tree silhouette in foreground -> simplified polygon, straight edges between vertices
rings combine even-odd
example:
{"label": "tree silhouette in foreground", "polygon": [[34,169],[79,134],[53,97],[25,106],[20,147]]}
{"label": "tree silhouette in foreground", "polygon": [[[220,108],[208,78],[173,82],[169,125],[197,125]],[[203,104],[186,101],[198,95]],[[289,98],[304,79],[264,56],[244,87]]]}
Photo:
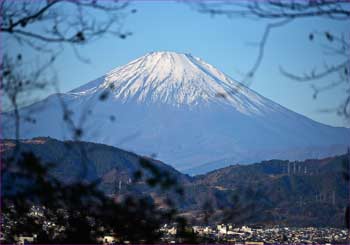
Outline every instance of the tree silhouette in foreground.
{"label": "tree silhouette in foreground", "polygon": [[[3,216],[2,229],[7,243],[14,243],[19,236],[25,234],[37,234],[35,242],[40,244],[49,243],[98,243],[100,238],[106,235],[112,234],[117,238],[116,242],[128,241],[134,243],[159,243],[162,234],[159,229],[164,223],[175,222],[179,224],[177,237],[183,242],[195,241],[194,233],[188,232],[187,221],[177,216],[177,211],[171,204],[166,208],[160,208],[147,196],[133,196],[129,195],[120,200],[106,196],[98,187],[99,180],[91,183],[83,182],[64,183],[52,175],[50,170],[55,164],[43,164],[34,154],[29,152],[3,160],[2,179],[2,212]],[[142,159],[140,164],[145,171],[150,169],[151,175],[145,178],[146,182],[153,187],[160,186],[164,191],[175,187],[176,193],[181,193],[180,186],[165,173],[162,177],[158,176],[159,170],[148,160]]]}

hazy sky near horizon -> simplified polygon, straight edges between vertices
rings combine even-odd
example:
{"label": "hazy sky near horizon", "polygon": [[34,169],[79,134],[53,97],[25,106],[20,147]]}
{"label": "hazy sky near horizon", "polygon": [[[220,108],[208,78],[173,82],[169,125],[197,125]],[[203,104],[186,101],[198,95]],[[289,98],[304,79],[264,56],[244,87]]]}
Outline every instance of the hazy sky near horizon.
{"label": "hazy sky near horizon", "polygon": [[[139,1],[130,3],[129,9],[137,9],[137,13],[128,15],[123,24],[123,29],[134,33],[124,40],[113,36],[107,36],[91,43],[79,49],[80,54],[92,61],[88,64],[81,62],[70,48],[67,46],[54,65],[54,69],[58,76],[60,91],[66,92],[101,76],[117,66],[123,65],[151,51],[171,51],[188,53],[201,58],[238,81],[243,78],[242,73],[246,72],[252,67],[258,54],[258,46],[251,44],[260,40],[264,31],[267,21],[257,21],[240,18],[228,18],[224,16],[212,16],[199,13],[185,3],[153,1]],[[280,67],[298,74],[322,67],[324,63],[341,63],[340,59],[325,54],[322,45],[328,44],[322,35],[316,37],[312,43],[308,39],[309,33],[313,31],[330,31],[334,33],[349,33],[348,29],[349,23],[318,18],[308,18],[294,21],[286,26],[273,30],[267,42],[264,57],[252,84],[251,88],[266,97],[292,110],[322,123],[337,126],[350,126],[350,124],[333,112],[321,112],[322,110],[336,107],[345,97],[345,87],[341,87],[320,94],[317,99],[313,99],[313,91],[310,87],[311,83],[299,83],[289,79],[280,73]],[[9,46],[15,52],[19,50],[33,54],[14,43]],[[319,82],[324,84],[332,80],[324,80]],[[53,91],[49,91],[40,97],[45,96]]]}

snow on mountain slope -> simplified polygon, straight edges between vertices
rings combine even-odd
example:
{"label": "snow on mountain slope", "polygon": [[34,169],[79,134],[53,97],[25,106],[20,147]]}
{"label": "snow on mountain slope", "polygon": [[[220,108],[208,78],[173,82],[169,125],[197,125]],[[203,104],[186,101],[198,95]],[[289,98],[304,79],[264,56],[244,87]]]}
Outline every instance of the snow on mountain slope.
{"label": "snow on mountain slope", "polygon": [[[172,52],[152,52],[124,66],[116,68],[103,77],[72,91],[71,94],[80,95],[85,95],[111,88],[114,98],[118,99],[124,103],[132,101],[145,104],[154,103],[170,104],[175,106],[192,105],[205,105],[209,103],[225,103],[233,106],[242,113],[259,112],[264,108],[258,105],[263,105],[264,100],[259,96],[242,85],[234,81],[222,73],[212,66],[197,58],[189,54],[179,54]],[[219,97],[224,94],[228,95],[224,100]],[[271,105],[267,105],[264,109],[269,109]],[[239,91],[240,92],[234,95],[229,95]]]}
{"label": "snow on mountain slope", "polygon": [[[350,142],[350,130],[323,125],[291,111],[267,99],[232,79],[204,61],[189,54],[182,54],[171,52],[152,52],[116,69],[97,79],[65,94],[55,94],[40,102],[24,108],[20,112],[23,118],[30,114],[38,122],[34,125],[24,121],[21,124],[21,137],[49,136],[60,139],[72,138],[71,128],[63,118],[62,102],[66,105],[75,124],[83,130],[82,140],[108,144],[146,155],[156,154],[157,158],[185,172],[200,173],[235,163],[246,163],[274,158],[285,159],[303,159],[311,157],[322,157],[343,153]],[[13,138],[14,134],[13,124],[9,123],[4,129],[4,138]],[[10,115],[4,115],[5,119]]]}

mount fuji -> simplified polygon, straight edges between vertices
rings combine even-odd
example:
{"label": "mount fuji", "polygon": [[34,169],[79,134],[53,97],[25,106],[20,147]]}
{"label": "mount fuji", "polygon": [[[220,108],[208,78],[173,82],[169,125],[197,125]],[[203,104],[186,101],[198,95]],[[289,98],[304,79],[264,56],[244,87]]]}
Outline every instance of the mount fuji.
{"label": "mount fuji", "polygon": [[[123,66],[117,68],[95,80],[66,93],[54,94],[41,101],[21,109],[20,138],[30,138],[40,136],[47,136],[63,140],[72,139],[72,124],[79,128],[80,140],[102,143],[118,147],[143,155],[151,155],[183,172],[193,174],[204,173],[214,169],[237,163],[249,163],[263,160],[276,159],[302,160],[308,158],[319,158],[344,153],[350,142],[350,129],[324,125],[292,111],[262,96],[226,75],[211,65],[193,55],[171,52],[151,52]],[[3,113],[3,138],[14,138],[15,130],[11,112]]]}

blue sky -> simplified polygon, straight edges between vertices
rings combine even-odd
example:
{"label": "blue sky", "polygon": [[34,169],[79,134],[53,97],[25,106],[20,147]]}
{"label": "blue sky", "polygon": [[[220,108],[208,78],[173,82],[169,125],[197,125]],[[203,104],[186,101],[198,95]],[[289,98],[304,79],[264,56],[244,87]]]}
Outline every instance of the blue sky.
{"label": "blue sky", "polygon": [[[133,32],[133,35],[124,40],[111,36],[106,37],[89,44],[79,49],[80,53],[92,62],[88,64],[83,63],[77,59],[73,51],[67,46],[54,65],[55,71],[58,76],[61,91],[68,91],[100,76],[111,70],[151,51],[173,51],[190,53],[203,59],[237,80],[242,79],[242,72],[248,71],[253,64],[258,53],[258,48],[250,43],[259,41],[261,37],[267,22],[235,18],[231,19],[224,16],[217,16],[213,18],[208,15],[198,13],[187,4],[161,1],[139,1],[130,4],[129,9],[136,8],[138,13],[128,16],[124,23],[124,29]],[[344,99],[344,87],[323,93],[315,101],[312,97],[312,90],[309,83],[298,83],[287,78],[280,73],[279,67],[298,73],[306,72],[316,67],[322,67],[323,62],[341,62],[335,57],[326,56],[321,48],[322,42],[308,42],[308,34],[312,31],[331,31],[335,33],[346,32],[348,23],[317,18],[297,20],[286,26],[272,32],[267,42],[265,56],[252,84],[251,88],[266,97],[290,109],[320,122],[336,126],[349,126],[349,123],[334,113],[323,113],[319,110],[335,107]],[[20,50],[17,44],[9,46],[14,50]]]}

